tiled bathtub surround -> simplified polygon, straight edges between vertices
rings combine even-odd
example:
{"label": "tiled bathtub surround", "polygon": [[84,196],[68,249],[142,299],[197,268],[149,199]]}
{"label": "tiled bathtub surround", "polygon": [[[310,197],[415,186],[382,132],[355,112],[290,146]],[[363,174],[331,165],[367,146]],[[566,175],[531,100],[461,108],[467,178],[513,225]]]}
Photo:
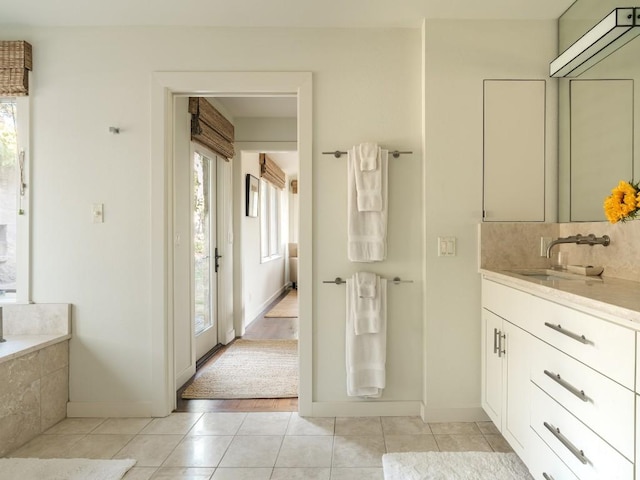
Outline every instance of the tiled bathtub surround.
{"label": "tiled bathtub surround", "polygon": [[70,333],[70,316],[71,306],[68,304],[26,304],[22,305],[5,305],[3,308],[4,330],[5,335],[66,335]]}
{"label": "tiled bathtub surround", "polygon": [[0,456],[20,446],[65,418],[68,398],[68,363],[69,353],[68,342],[70,331],[70,305],[12,305],[3,307],[6,343],[0,344],[0,434]]}
{"label": "tiled bathtub surround", "polygon": [[606,222],[576,223],[563,223],[559,224],[518,222],[510,223],[481,223],[479,227],[480,255],[480,267],[497,270],[521,267],[528,268],[549,268],[550,260],[540,256],[540,237],[545,236],[556,238],[579,234],[585,235],[592,233],[598,236],[607,235],[612,239],[608,247],[567,244],[555,246],[553,251],[568,252],[568,263],[575,265],[596,265],[604,267],[603,276],[635,281],[640,281],[640,219],[626,223],[610,224]]}

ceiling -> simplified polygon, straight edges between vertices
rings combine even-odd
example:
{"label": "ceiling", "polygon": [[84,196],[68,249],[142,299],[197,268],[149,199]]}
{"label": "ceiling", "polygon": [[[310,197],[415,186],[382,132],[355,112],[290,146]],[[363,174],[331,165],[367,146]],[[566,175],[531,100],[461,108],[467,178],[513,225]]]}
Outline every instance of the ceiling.
{"label": "ceiling", "polygon": [[215,26],[238,27],[419,27],[423,19],[556,19],[572,4],[573,0],[341,0],[116,0],[105,1],[76,0],[0,0],[0,25],[49,26]]}

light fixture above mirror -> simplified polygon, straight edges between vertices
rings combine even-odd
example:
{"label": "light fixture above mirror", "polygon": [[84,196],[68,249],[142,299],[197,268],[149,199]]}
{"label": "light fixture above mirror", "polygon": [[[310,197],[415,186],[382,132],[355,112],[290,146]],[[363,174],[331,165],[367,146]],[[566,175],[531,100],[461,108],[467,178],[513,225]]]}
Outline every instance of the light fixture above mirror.
{"label": "light fixture above mirror", "polygon": [[616,8],[599,22],[555,59],[550,63],[550,77],[574,77],[578,76],[640,34],[640,8]]}

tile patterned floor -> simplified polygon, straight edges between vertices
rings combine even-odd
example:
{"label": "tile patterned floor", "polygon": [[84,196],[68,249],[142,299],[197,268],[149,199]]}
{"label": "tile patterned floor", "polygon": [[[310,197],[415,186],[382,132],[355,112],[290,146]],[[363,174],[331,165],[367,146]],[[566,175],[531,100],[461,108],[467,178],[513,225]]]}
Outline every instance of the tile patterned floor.
{"label": "tile patterned floor", "polygon": [[187,479],[198,480],[383,480],[381,457],[384,453],[410,451],[512,451],[491,422],[469,423],[440,423],[426,424],[418,417],[301,418],[296,412],[251,413],[175,413],[165,418],[152,419],[90,418],[71,418],[64,420],[13,453],[9,457],[70,458],[135,458],[138,464],[123,477],[127,480]]}

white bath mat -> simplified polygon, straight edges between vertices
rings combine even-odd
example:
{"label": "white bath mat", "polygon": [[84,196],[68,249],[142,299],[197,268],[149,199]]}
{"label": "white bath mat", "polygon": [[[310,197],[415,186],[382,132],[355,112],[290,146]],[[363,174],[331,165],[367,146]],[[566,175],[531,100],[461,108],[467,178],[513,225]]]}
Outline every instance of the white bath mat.
{"label": "white bath mat", "polygon": [[0,462],[0,480],[107,480],[120,480],[125,474],[137,461],[131,459],[119,460],[64,459],[4,458]]}
{"label": "white bath mat", "polygon": [[515,453],[469,452],[408,452],[406,453],[393,453],[382,455],[384,480],[533,480],[526,467]]}

